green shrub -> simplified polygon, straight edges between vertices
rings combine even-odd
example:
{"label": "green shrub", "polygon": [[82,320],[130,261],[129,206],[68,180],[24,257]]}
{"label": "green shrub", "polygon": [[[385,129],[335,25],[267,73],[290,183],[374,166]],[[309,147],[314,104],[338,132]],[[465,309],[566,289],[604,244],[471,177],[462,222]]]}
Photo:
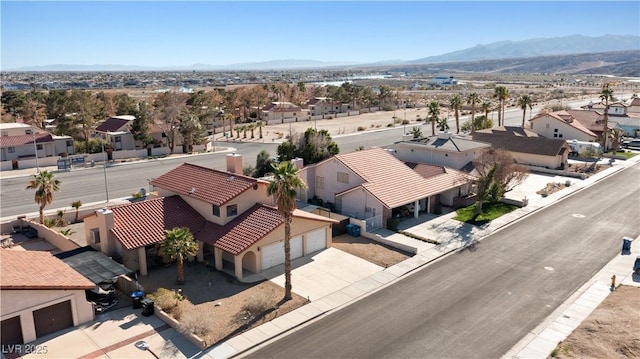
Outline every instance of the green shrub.
{"label": "green shrub", "polygon": [[398,227],[398,225],[400,222],[401,221],[397,218],[388,218],[387,221],[387,229],[394,231],[397,231]]}

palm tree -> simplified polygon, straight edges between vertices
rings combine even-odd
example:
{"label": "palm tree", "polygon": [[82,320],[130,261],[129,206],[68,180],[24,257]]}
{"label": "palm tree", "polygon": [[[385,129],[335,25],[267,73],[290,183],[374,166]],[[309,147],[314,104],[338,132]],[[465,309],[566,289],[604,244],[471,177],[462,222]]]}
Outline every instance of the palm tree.
{"label": "palm tree", "polygon": [[497,99],[499,101],[498,110],[498,126],[503,126],[504,108],[505,106],[504,102],[509,98],[509,90],[504,86],[496,86],[494,90],[494,92],[493,97]]}
{"label": "palm tree", "polygon": [[44,208],[53,202],[54,192],[60,191],[60,181],[55,178],[54,173],[45,170],[37,174],[32,175],[29,183],[26,189],[35,189],[35,202],[39,204],[39,220],[42,225],[44,222]]}
{"label": "palm tree", "polygon": [[264,125],[263,121],[257,121],[256,124],[259,130],[259,138],[261,139],[263,138],[263,134],[262,129]]}
{"label": "palm tree", "polygon": [[518,100],[518,104],[519,108],[523,110],[522,124],[522,128],[526,127],[525,126],[525,122],[527,106],[531,111],[532,107],[532,98],[528,95],[526,94],[521,96]]}
{"label": "palm tree", "polygon": [[491,109],[492,105],[492,103],[488,100],[486,100],[482,102],[481,107],[484,112],[485,117],[483,127],[484,128],[486,129],[488,126],[488,114]]}
{"label": "palm tree", "polygon": [[78,221],[78,214],[79,209],[82,205],[82,201],[78,200],[71,203],[71,207],[75,209],[75,216],[74,223],[77,223]]}
{"label": "palm tree", "polygon": [[184,284],[184,257],[196,255],[198,250],[198,245],[194,240],[193,234],[191,232],[188,227],[176,227],[170,230],[165,230],[165,241],[162,242],[160,246],[163,260],[167,263],[177,260],[177,284]]}
{"label": "palm tree", "polygon": [[609,100],[614,101],[613,94],[613,89],[611,89],[609,83],[604,84],[600,94],[600,98],[605,102],[604,121],[604,126],[602,138],[603,151],[607,152],[607,140],[608,122]]}
{"label": "palm tree", "polygon": [[451,98],[450,103],[451,108],[454,110],[454,114],[456,122],[456,133],[460,133],[459,114],[459,110],[461,109],[462,105],[462,100],[459,94],[456,94]]}
{"label": "palm tree", "polygon": [[428,112],[428,116],[430,123],[431,121],[432,132],[432,136],[436,135],[435,134],[435,129],[436,123],[440,114],[440,106],[438,102],[436,101],[431,101],[429,105]]}
{"label": "palm tree", "polygon": [[467,96],[467,103],[472,105],[471,106],[471,132],[473,133],[475,130],[475,120],[476,104],[480,103],[480,98],[478,94],[475,92],[472,93]]}
{"label": "palm tree", "polygon": [[283,301],[287,301],[292,298],[291,269],[291,244],[290,246],[292,213],[296,206],[295,202],[296,198],[296,189],[302,189],[307,186],[297,174],[297,169],[288,161],[284,161],[277,165],[272,164],[273,170],[273,181],[269,183],[268,190],[268,194],[274,196],[277,206],[278,213],[284,217],[284,237],[285,265],[285,293]]}

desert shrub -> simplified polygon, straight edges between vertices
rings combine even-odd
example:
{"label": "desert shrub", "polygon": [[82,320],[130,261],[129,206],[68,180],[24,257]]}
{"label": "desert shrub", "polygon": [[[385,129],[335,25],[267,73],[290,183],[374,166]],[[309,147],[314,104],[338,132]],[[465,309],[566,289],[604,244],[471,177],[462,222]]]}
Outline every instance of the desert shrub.
{"label": "desert shrub", "polygon": [[44,218],[44,222],[43,223],[46,227],[51,228],[57,225],[58,223],[58,219],[56,218]]}
{"label": "desert shrub", "polygon": [[185,306],[181,312],[179,324],[177,330],[183,334],[194,334],[201,337],[206,336],[214,325],[214,317],[210,315],[204,315],[196,306]]}
{"label": "desert shrub", "polygon": [[405,119],[406,120],[402,120],[401,124],[404,125],[406,125],[410,123],[410,121]]}
{"label": "desert shrub", "polygon": [[165,311],[169,312],[173,310],[184,297],[182,295],[178,294],[172,290],[164,288],[159,288],[156,292],[149,294],[148,297],[154,301],[156,305]]}
{"label": "desert shrub", "polygon": [[273,304],[272,304],[270,299],[270,295],[266,293],[260,293],[257,295],[252,296],[246,300],[241,310],[246,313],[250,317],[254,317],[266,312],[274,308]]}
{"label": "desert shrub", "polygon": [[357,131],[364,131],[367,129],[363,126],[359,126],[358,128],[357,126]]}
{"label": "desert shrub", "polygon": [[172,317],[179,321],[181,320],[185,312],[187,312],[193,305],[190,301],[185,299],[185,300],[178,301],[178,303],[171,311],[171,313]]}
{"label": "desert shrub", "polygon": [[390,123],[385,126],[387,127],[393,127],[394,126],[393,123]]}
{"label": "desert shrub", "polygon": [[401,123],[402,121],[403,120],[397,117],[394,117],[394,123],[397,124]]}

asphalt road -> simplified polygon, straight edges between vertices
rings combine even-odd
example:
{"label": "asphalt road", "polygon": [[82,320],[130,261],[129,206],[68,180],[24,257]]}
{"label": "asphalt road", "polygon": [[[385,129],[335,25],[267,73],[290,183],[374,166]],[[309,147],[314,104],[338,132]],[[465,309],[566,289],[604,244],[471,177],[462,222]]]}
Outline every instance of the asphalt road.
{"label": "asphalt road", "polygon": [[[142,161],[108,167],[106,185],[104,172],[102,167],[75,169],[69,172],[56,172],[56,178],[61,181],[61,190],[55,194],[53,203],[47,206],[46,210],[69,207],[71,202],[79,200],[84,204],[99,202],[105,202],[109,199],[130,197],[132,193],[138,192],[142,188],[148,188],[147,179],[156,177],[186,162],[221,169],[226,169],[225,153],[208,153],[199,155],[151,161]],[[0,179],[0,218],[38,212],[38,206],[34,200],[34,192],[26,190],[28,177],[17,177]],[[387,146],[401,140],[403,132],[410,131],[410,126],[400,126],[396,128],[363,132],[356,135],[338,136],[334,138],[342,152],[350,152],[362,147],[366,148]],[[239,143],[233,142],[228,145],[237,148],[237,152],[243,155],[244,163],[254,165],[257,154],[263,149],[268,150],[272,157],[276,156],[277,143]],[[521,126],[522,110],[512,109],[505,112],[505,124],[516,126]],[[585,101],[567,104],[574,107],[582,105]],[[424,126],[425,134],[430,133],[430,126]],[[451,128],[455,128],[454,119],[449,120]],[[471,116],[465,116],[460,119],[461,124]],[[534,108],[532,113],[536,113],[541,108]],[[224,141],[221,146],[227,145]]]}
{"label": "asphalt road", "polygon": [[616,255],[620,254],[622,236],[637,237],[640,233],[640,211],[637,203],[640,198],[640,166],[636,165],[593,185],[490,236],[474,246],[455,253],[361,300],[308,325],[246,356],[252,358],[499,358],[528,333]]}

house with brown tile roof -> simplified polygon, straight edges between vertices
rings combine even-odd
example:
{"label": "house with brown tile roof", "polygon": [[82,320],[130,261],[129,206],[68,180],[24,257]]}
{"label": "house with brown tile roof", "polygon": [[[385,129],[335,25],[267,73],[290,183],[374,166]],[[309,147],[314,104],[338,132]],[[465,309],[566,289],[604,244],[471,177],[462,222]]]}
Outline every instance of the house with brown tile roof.
{"label": "house with brown tile roof", "polygon": [[[229,262],[233,266],[235,275],[241,280],[246,270],[257,274],[267,268],[281,264],[284,260],[283,242],[284,234],[283,219],[272,205],[274,200],[267,193],[268,182],[235,173],[242,170],[242,157],[231,153],[227,158],[227,172],[186,163],[152,180],[156,198],[101,210],[85,218],[85,235],[90,245],[108,255],[120,255],[126,267],[147,275],[147,264],[156,261],[157,249],[165,237],[165,231],[177,227],[188,227],[199,246],[197,260],[202,261],[207,254],[212,255],[217,270],[225,269],[224,262]],[[292,222],[292,259],[329,247],[331,243],[331,227],[336,220],[295,210]]]}
{"label": "house with brown tile roof", "polygon": [[128,115],[122,115],[120,116],[114,116],[109,118],[98,125],[94,131],[94,136],[99,137],[111,144],[112,148],[116,151],[127,150],[136,150],[136,144],[132,133],[131,132],[131,126],[136,117]]}
{"label": "house with brown tile roof", "polygon": [[531,130],[546,138],[551,139],[574,140],[589,142],[598,142],[599,136],[602,132],[604,127],[602,120],[602,114],[596,111],[576,110],[561,110],[563,111],[549,112],[545,111],[541,112],[529,120]]}
{"label": "house with brown tile roof", "polygon": [[438,135],[396,142],[391,147],[394,151],[395,156],[402,161],[407,162],[426,163],[456,169],[461,169],[474,160],[481,154],[483,149],[491,146],[482,142],[475,141],[468,137],[446,133],[442,133]]}
{"label": "house with brown tile roof", "polygon": [[502,149],[510,153],[514,160],[519,164],[554,169],[563,169],[567,167],[568,161],[568,156],[571,149],[565,140],[557,138],[547,138],[540,136],[535,132],[517,127],[510,127],[508,126],[476,131],[471,135],[474,140],[491,144],[492,148]]}
{"label": "house with brown tile roof", "polygon": [[[394,211],[404,206],[412,206],[431,213],[442,203],[443,195],[449,191],[457,192],[459,187],[465,187],[467,183],[456,183],[445,180],[441,182],[432,178],[426,178],[407,166],[387,150],[378,148],[337,155],[316,164],[305,167],[299,173],[308,186],[307,191],[301,194],[300,199],[313,198],[322,200],[325,205],[328,203],[343,215],[386,225],[387,219],[392,217]],[[413,216],[418,218],[418,211],[414,211]]]}
{"label": "house with brown tile roof", "polygon": [[40,129],[36,127],[25,124],[13,123],[2,123],[0,126],[0,161],[27,160],[36,158],[36,152],[38,158],[56,157],[64,153],[69,154],[75,154],[74,150],[73,139],[69,136],[55,136],[46,131]]}
{"label": "house with brown tile roof", "polygon": [[294,122],[307,121],[309,118],[309,109],[303,109],[299,106],[289,102],[284,102],[272,102],[271,104],[267,105],[260,109],[260,119],[266,122],[267,125],[277,123]]}
{"label": "house with brown tile roof", "polygon": [[2,322],[1,341],[3,345],[28,343],[53,332],[88,322],[94,319],[94,312],[93,305],[86,300],[85,290],[94,288],[94,284],[61,260],[53,256],[48,252],[30,251],[0,250],[0,318]]}

